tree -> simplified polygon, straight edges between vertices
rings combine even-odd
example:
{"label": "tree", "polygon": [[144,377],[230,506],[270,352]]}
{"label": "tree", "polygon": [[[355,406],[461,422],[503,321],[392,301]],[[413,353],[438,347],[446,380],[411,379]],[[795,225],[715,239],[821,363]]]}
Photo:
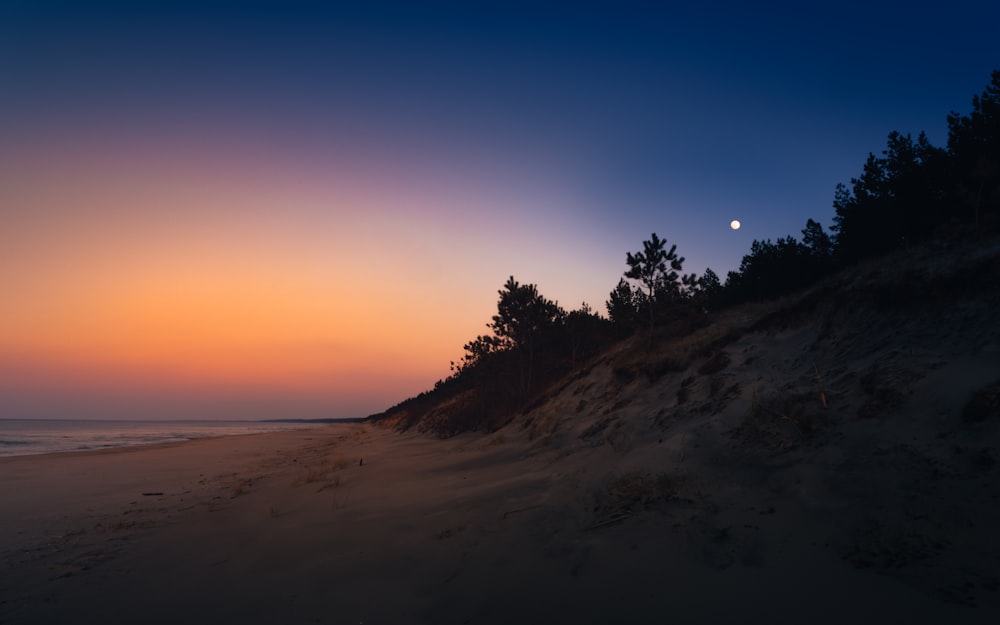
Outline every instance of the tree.
{"label": "tree", "polygon": [[943,149],[932,145],[924,132],[919,133],[916,142],[909,136],[894,132],[889,135],[884,162],[886,170],[888,199],[893,216],[893,226],[902,245],[907,245],[929,238],[936,226],[949,218],[950,198],[954,186],[947,161],[947,152]]}
{"label": "tree", "polygon": [[710,305],[716,301],[722,292],[723,287],[719,277],[711,268],[706,268],[705,272],[698,281],[699,289],[702,298],[706,303]]}
{"label": "tree", "polygon": [[802,231],[802,242],[809,250],[812,257],[819,259],[824,259],[829,258],[832,254],[833,248],[832,241],[828,234],[824,231],[822,225],[811,218],[807,220],[806,226]]}
{"label": "tree", "polygon": [[669,251],[665,250],[666,239],[662,239],[654,232],[649,240],[643,242],[643,252],[627,253],[626,262],[629,266],[629,270],[625,272],[624,277],[639,281],[646,289],[647,306],[649,315],[650,344],[653,340],[657,301],[664,302],[679,296],[683,291],[678,277],[685,259],[676,255],[676,244],[671,246]]}
{"label": "tree", "polygon": [[838,183],[834,201],[837,256],[848,262],[880,254],[930,236],[935,226],[946,219],[951,184],[947,155],[945,151],[930,144],[925,133],[921,133],[915,142],[909,134],[904,135],[894,131],[889,136],[881,157],[869,154],[860,177],[851,180],[851,189]]}
{"label": "tree", "polygon": [[836,232],[836,247],[843,260],[851,262],[870,255],[880,248],[885,247],[883,236],[889,225],[886,221],[887,212],[883,207],[885,195],[884,171],[878,158],[870,152],[860,177],[851,179],[851,190],[841,183],[837,185],[834,202],[835,215],[833,228]]}
{"label": "tree", "polygon": [[488,359],[490,355],[499,351],[499,345],[496,336],[481,335],[462,346],[466,353],[458,363],[451,361],[451,369],[455,375],[459,375],[483,366],[484,362]]}
{"label": "tree", "polygon": [[607,330],[610,322],[596,314],[587,303],[583,302],[579,309],[571,311],[565,317],[564,324],[569,342],[570,352],[570,365],[575,367],[579,360],[588,356],[598,347],[603,344],[608,336]]}
{"label": "tree", "polygon": [[802,245],[806,253],[804,260],[807,266],[803,268],[809,280],[816,280],[828,274],[834,267],[834,250],[832,238],[823,230],[822,224],[811,219],[807,219],[806,227],[802,231]]}
{"label": "tree", "polygon": [[991,80],[982,94],[973,96],[971,113],[967,115],[960,115],[954,111],[949,114],[947,120],[949,129],[948,150],[958,161],[963,170],[970,170],[981,157],[1000,162],[1000,70],[994,70],[991,75]]}
{"label": "tree", "polygon": [[700,278],[694,273],[680,275],[680,287],[673,292],[673,299],[679,299],[684,300],[696,298],[699,294],[701,290],[701,285]]}
{"label": "tree", "polygon": [[638,324],[641,317],[641,310],[646,302],[643,293],[637,290],[623,277],[610,294],[606,304],[609,320],[618,327],[632,332]]}
{"label": "tree", "polygon": [[518,356],[520,376],[519,392],[522,399],[527,398],[531,388],[532,370],[536,345],[541,334],[561,322],[565,316],[565,312],[556,303],[541,296],[534,284],[521,285],[511,276],[499,292],[498,313],[492,317],[492,323],[487,325],[493,330],[500,348],[515,351]]}
{"label": "tree", "polygon": [[1000,69],[992,72],[990,82],[982,94],[973,96],[971,114],[963,115],[953,112],[948,115],[948,152],[954,165],[956,176],[960,186],[959,190],[973,210],[972,222],[979,227],[983,211],[1000,205]]}
{"label": "tree", "polygon": [[753,240],[750,253],[744,256],[738,272],[730,272],[725,288],[730,300],[734,302],[768,298],[778,296],[808,284],[814,277],[810,271],[808,261],[809,251],[807,247],[797,241],[793,236],[779,238],[774,242],[768,239],[763,241]]}

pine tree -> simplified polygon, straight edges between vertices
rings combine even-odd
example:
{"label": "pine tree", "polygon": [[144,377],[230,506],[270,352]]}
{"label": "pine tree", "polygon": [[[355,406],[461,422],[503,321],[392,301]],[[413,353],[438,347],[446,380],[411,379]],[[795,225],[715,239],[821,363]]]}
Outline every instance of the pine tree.
{"label": "pine tree", "polygon": [[487,325],[493,330],[501,349],[514,350],[518,355],[520,378],[519,392],[522,399],[526,399],[531,389],[535,349],[540,335],[563,320],[565,313],[556,303],[541,296],[534,284],[521,285],[511,276],[499,292],[498,313],[492,317],[492,323]]}
{"label": "pine tree", "polygon": [[679,295],[682,291],[679,276],[685,258],[676,255],[676,244],[671,246],[668,252],[665,248],[666,239],[662,239],[654,232],[649,240],[643,242],[643,252],[627,253],[626,262],[630,269],[624,273],[625,277],[638,281],[645,287],[649,319],[650,345],[653,342],[657,302],[664,302]]}

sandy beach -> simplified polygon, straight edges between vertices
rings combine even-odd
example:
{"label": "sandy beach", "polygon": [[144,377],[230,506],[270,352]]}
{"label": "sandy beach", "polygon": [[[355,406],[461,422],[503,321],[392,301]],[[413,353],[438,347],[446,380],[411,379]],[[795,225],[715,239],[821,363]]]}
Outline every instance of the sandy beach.
{"label": "sandy beach", "polygon": [[[575,449],[540,446],[525,428],[511,427],[490,436],[469,435],[442,440],[355,423],[318,429],[208,439],[157,447],[0,459],[0,623],[234,622],[251,623],[688,623],[991,622],[996,603],[974,607],[941,600],[879,572],[852,566],[827,541],[842,516],[832,494],[817,492],[810,503],[752,473],[726,481],[717,470],[697,479],[692,471],[651,478],[629,469],[654,453],[669,456],[659,443],[625,456],[608,445]],[[693,450],[685,460],[691,469],[711,455]]]}
{"label": "sandy beach", "polygon": [[1000,3],[710,3],[258,1],[0,1],[0,625],[1000,625]]}

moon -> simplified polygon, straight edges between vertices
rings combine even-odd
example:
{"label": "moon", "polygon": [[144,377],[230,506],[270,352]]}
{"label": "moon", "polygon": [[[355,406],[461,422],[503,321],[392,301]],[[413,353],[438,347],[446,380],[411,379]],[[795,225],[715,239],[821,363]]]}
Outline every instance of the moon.
{"label": "moon", "polygon": [[741,222],[738,220],[732,220],[730,224],[731,229],[735,231],[735,230],[739,230],[741,226]]}

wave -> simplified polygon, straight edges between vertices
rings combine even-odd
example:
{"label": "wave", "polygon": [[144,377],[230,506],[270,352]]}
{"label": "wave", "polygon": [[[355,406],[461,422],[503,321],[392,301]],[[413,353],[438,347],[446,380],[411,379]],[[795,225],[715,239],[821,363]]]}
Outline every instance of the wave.
{"label": "wave", "polygon": [[174,442],[212,436],[223,436],[316,427],[323,423],[230,421],[120,421],[56,420],[0,420],[0,456],[7,456],[94,450]]}

